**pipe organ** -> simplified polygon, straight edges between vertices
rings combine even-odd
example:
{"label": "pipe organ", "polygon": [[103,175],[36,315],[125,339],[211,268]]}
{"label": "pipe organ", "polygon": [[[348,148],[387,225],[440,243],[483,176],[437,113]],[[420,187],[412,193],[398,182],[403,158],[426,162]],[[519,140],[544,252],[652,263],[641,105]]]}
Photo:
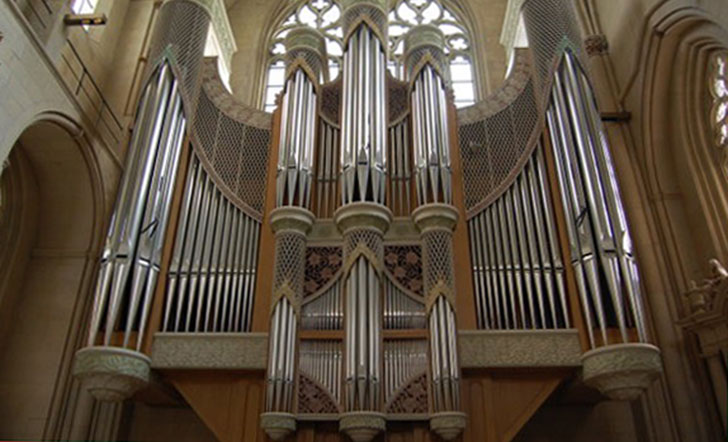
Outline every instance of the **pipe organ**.
{"label": "pipe organ", "polygon": [[309,27],[291,28],[286,36],[286,81],[273,116],[238,104],[222,86],[211,60],[203,60],[202,51],[211,12],[203,1],[169,0],[162,5],[128,150],[127,163],[99,266],[86,346],[76,354],[74,372],[98,399],[119,401],[130,397],[150,383],[155,340],[252,336],[267,331],[258,428],[279,441],[313,422],[336,423],[339,432],[356,441],[369,441],[384,431],[404,425],[427,427],[444,439],[484,440],[467,430],[475,398],[463,383],[507,364],[461,369],[463,329],[485,348],[500,337],[577,335],[584,382],[613,398],[632,399],[644,391],[661,370],[659,349],[651,344],[635,254],[605,135],[584,63],[573,9],[560,0],[527,0],[522,10],[533,57],[520,54],[504,88],[474,106],[455,110],[443,34],[435,25],[414,26],[404,38],[405,82],[388,75],[387,2],[383,0],[347,0],[342,2],[344,54],[340,77],[329,82],[324,36]]}
{"label": "pipe organ", "polygon": [[306,235],[312,224],[314,216],[309,210],[312,190],[312,172],[318,85],[325,62],[324,41],[318,33],[307,28],[298,28],[290,31],[286,38],[288,57],[287,79],[282,98],[278,162],[276,177],[276,208],[270,216],[275,235],[274,293],[273,291],[266,403],[268,413],[263,415],[263,424],[287,420],[295,429],[295,420],[293,416],[295,352],[301,305],[305,269]]}
{"label": "pipe organ", "polygon": [[[411,87],[411,112],[416,189],[418,208],[411,214],[421,233],[425,300],[428,309],[432,392],[434,413],[430,424],[446,439],[455,438],[466,422],[465,414],[460,412],[460,374],[456,344],[455,291],[452,234],[458,215],[458,210],[453,205],[450,151],[450,136],[448,128],[448,104],[446,96],[447,64],[444,60],[444,36],[437,27],[424,25],[410,30],[405,41],[405,59]],[[439,425],[443,420],[449,423],[449,429]]]}

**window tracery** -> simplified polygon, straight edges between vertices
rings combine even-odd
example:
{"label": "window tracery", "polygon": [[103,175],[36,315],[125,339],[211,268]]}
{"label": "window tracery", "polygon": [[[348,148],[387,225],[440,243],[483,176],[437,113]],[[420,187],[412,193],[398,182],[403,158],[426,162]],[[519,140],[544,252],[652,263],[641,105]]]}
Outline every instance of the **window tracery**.
{"label": "window tracery", "polygon": [[[411,27],[421,24],[431,24],[439,27],[446,37],[446,45],[445,52],[450,63],[452,84],[456,106],[472,105],[475,100],[474,77],[470,35],[467,29],[454,13],[438,0],[393,0],[389,16],[389,71],[395,78],[404,79],[404,37]],[[298,5],[280,25],[273,35],[268,58],[264,96],[264,109],[270,113],[275,107],[275,98],[284,86],[285,65],[284,61],[285,51],[283,40],[290,29],[297,26],[306,25],[319,30],[325,37],[327,54],[329,61],[328,80],[334,80],[338,76],[343,54],[343,33],[340,21],[342,8],[338,0],[306,0]]]}
{"label": "window tracery", "polygon": [[73,0],[71,4],[71,10],[76,14],[89,14],[94,12],[97,6],[98,0]]}
{"label": "window tracery", "polygon": [[709,84],[711,94],[713,98],[711,117],[711,123],[714,131],[716,144],[720,148],[728,148],[728,53],[722,53],[717,55],[713,59],[713,68]]}
{"label": "window tracery", "polygon": [[[90,14],[94,13],[98,4],[98,0],[73,0],[71,4],[71,9],[74,14]],[[88,31],[89,29],[89,25],[83,25],[83,30]]]}
{"label": "window tracery", "polygon": [[403,79],[404,73],[404,37],[412,27],[422,24],[428,24],[436,26],[445,34],[445,46],[444,50],[450,64],[452,86],[455,97],[455,104],[459,107],[473,104],[475,99],[470,37],[468,31],[449,9],[436,0],[397,0],[389,14],[389,34],[390,54],[389,69],[395,78]]}

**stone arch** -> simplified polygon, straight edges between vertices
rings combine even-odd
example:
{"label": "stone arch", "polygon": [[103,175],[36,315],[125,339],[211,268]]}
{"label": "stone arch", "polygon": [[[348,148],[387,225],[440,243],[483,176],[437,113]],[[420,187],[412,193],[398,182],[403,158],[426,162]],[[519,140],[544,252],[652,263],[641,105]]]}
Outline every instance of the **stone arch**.
{"label": "stone arch", "polygon": [[643,193],[638,207],[633,196],[632,217],[645,223],[631,223],[641,264],[656,336],[663,350],[666,378],[676,433],[683,437],[708,440],[720,430],[716,426],[720,421],[715,405],[704,399],[711,395],[705,371],[691,337],[683,334],[676,323],[685,313],[681,297],[688,291],[691,280],[701,280],[709,273],[708,259],[716,257],[724,261],[728,258],[728,225],[724,222],[728,215],[727,178],[722,172],[722,161],[713,145],[708,120],[709,113],[707,71],[710,54],[728,46],[728,32],[705,11],[681,1],[674,1],[654,10],[647,19],[646,37],[639,51],[639,73],[634,79],[640,90],[632,102],[635,151],[629,154],[635,162],[629,165],[623,158],[621,175],[633,174],[629,180]]}
{"label": "stone arch", "polygon": [[648,48],[649,62],[645,65],[642,104],[642,116],[643,156],[646,184],[655,208],[661,212],[661,226],[674,240],[677,270],[684,278],[677,284],[686,289],[689,280],[703,278],[708,259],[716,257],[724,261],[728,258],[728,225],[724,222],[728,214],[728,175],[725,171],[724,154],[715,146],[709,121],[710,107],[708,81],[710,59],[713,54],[728,47],[728,31],[696,9],[676,11],[654,27],[661,38]]}
{"label": "stone arch", "polygon": [[59,416],[71,387],[70,366],[73,354],[81,341],[90,301],[90,285],[98,254],[105,210],[100,169],[90,143],[77,123],[60,113],[48,112],[35,116],[14,143],[8,158],[9,165],[3,173],[3,184],[12,183],[5,195],[10,211],[4,214],[9,220],[8,247],[0,247],[0,337],[0,389],[4,398],[0,407],[0,438],[46,439],[56,432]]}

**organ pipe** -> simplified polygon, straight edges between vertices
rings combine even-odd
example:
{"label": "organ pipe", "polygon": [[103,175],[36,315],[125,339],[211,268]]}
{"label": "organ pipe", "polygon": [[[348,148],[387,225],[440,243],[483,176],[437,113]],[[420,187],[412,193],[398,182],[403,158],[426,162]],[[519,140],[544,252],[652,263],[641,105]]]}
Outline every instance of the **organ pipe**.
{"label": "organ pipe", "polygon": [[[522,14],[529,41],[535,42],[534,59],[539,68],[534,71],[537,82],[543,87],[541,100],[546,110],[546,126],[551,148],[544,151],[552,156],[562,204],[554,210],[563,210],[565,228],[575,280],[591,349],[582,355],[582,380],[615,400],[635,400],[661,374],[662,368],[659,348],[647,342],[645,318],[643,313],[639,279],[632,244],[607,140],[588,77],[578,58],[581,48],[575,9],[570,3],[557,0],[531,0],[523,5]],[[537,166],[543,171],[543,155],[537,150]],[[554,45],[553,35],[562,36],[560,42]]]}
{"label": "organ pipe", "polygon": [[576,58],[568,51],[563,54],[563,61],[554,74],[554,80],[547,117],[561,191],[564,196],[564,210],[578,286],[589,332],[590,345],[594,348],[597,344],[592,328],[596,328],[600,334],[602,346],[610,344],[607,329],[616,325],[623,343],[630,342],[629,328],[636,328],[638,342],[646,342],[646,329],[641,298],[639,278],[626,219],[606,138],[595,103],[591,87]]}
{"label": "organ pipe", "polygon": [[[460,412],[460,373],[457,350],[454,302],[455,290],[452,236],[458,217],[458,211],[452,204],[450,145],[448,119],[447,80],[449,76],[444,56],[445,37],[437,27],[422,25],[411,29],[405,38],[405,58],[410,85],[411,113],[413,124],[413,148],[418,207],[413,213],[414,220],[421,233],[423,256],[423,276],[430,335],[430,356],[433,406],[435,412],[430,423],[432,428],[447,439],[455,438],[465,426],[465,414]],[[441,419],[447,418],[448,424],[443,427]]]}
{"label": "organ pipe", "polygon": [[[342,92],[341,159],[342,205],[360,201],[371,201],[381,204],[385,203],[387,143],[386,68],[387,54],[386,26],[380,29],[373,29],[370,21],[359,21],[348,25],[342,69],[343,87]],[[378,10],[386,16],[383,6],[377,1],[349,1],[350,5],[343,13],[354,17],[362,7]]]}
{"label": "organ pipe", "polygon": [[[162,330],[168,332],[240,332],[249,331],[251,327],[253,302],[256,280],[256,265],[260,223],[235,205],[217,189],[194,151],[188,168],[184,187],[176,236],[170,264],[162,324]],[[211,204],[208,196],[213,194],[215,203]],[[213,226],[217,232],[208,234]]]}
{"label": "organ pipe", "polygon": [[[468,221],[478,324],[481,329],[550,329],[571,327],[566,299],[563,263],[561,257],[544,162],[542,148],[540,144],[509,188],[489,206]],[[503,228],[503,221],[510,224],[512,228]]]}
{"label": "organ pipe", "polygon": [[[392,219],[392,214],[384,204],[387,184],[387,127],[386,78],[387,44],[386,29],[387,5],[385,0],[348,0],[343,3],[344,49],[342,68],[342,94],[340,158],[341,206],[334,214],[335,221],[343,236],[344,246],[345,341],[344,370],[344,414],[339,423],[340,429],[357,440],[368,440],[384,429],[386,422],[380,411],[382,407],[382,349],[383,237]],[[366,418],[368,424],[362,428],[361,418]]]}
{"label": "organ pipe", "polygon": [[294,392],[295,353],[300,310],[303,293],[303,274],[305,267],[306,234],[312,225],[314,216],[309,210],[311,202],[312,180],[319,81],[326,60],[323,37],[316,31],[306,26],[289,30],[285,42],[288,56],[286,78],[281,105],[280,134],[276,182],[276,209],[271,214],[271,222],[275,235],[275,254],[273,295],[270,325],[266,402],[266,413],[262,415],[263,426],[273,438],[278,434],[271,421],[284,419],[295,427],[295,420],[293,416]]}
{"label": "organ pipe", "polygon": [[160,269],[162,248],[186,125],[178,82],[167,63],[163,62],[154,72],[144,89],[136,119],[136,125],[130,144],[127,162],[102,255],[99,275],[95,291],[88,345],[97,345],[97,338],[100,333],[102,346],[110,346],[113,333],[121,331],[123,348],[131,345],[137,352],[141,349],[147,319]]}

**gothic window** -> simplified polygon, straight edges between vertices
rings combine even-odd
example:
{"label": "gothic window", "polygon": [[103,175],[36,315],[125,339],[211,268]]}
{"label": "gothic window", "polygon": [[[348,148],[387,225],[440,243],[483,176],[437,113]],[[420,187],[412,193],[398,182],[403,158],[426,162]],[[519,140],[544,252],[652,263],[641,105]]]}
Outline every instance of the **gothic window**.
{"label": "gothic window", "polygon": [[337,1],[329,0],[308,0],[297,7],[280,26],[274,34],[271,46],[264,99],[265,111],[271,112],[275,107],[275,98],[284,86],[285,66],[284,58],[285,50],[283,40],[291,28],[302,25],[307,25],[320,31],[325,37],[329,68],[329,79],[337,78],[343,52],[342,47],[343,33],[340,22],[341,8]]}
{"label": "gothic window", "polygon": [[71,10],[76,14],[89,14],[95,11],[98,0],[73,0],[71,4]]}
{"label": "gothic window", "polygon": [[711,116],[711,122],[715,135],[715,141],[718,147],[723,148],[728,148],[728,53],[723,53],[716,55],[713,59],[713,64],[710,82],[710,89],[713,100]]}
{"label": "gothic window", "polygon": [[[95,11],[97,6],[98,0],[72,0],[71,5],[71,9],[74,14],[91,14]],[[89,29],[89,25],[83,25],[83,30],[88,31]]]}
{"label": "gothic window", "polygon": [[446,43],[445,52],[450,62],[452,85],[455,97],[455,104],[460,107],[472,104],[475,99],[471,43],[468,31],[453,13],[436,0],[397,0],[390,12],[389,17],[390,58],[389,65],[390,72],[397,78],[403,79],[403,68],[404,36],[411,27],[421,24],[429,24],[437,26],[446,37]]}
{"label": "gothic window", "polygon": [[[445,51],[450,63],[452,82],[456,105],[460,107],[472,104],[475,99],[474,78],[470,37],[466,28],[453,12],[436,0],[397,0],[392,2],[392,8],[389,15],[389,70],[395,78],[403,79],[404,73],[403,64],[404,36],[410,28],[419,24],[431,24],[439,27],[446,36],[446,46]],[[304,24],[319,30],[325,36],[329,68],[329,80],[334,80],[338,76],[343,52],[343,33],[340,22],[341,8],[338,0],[308,0],[303,2],[286,18],[273,35],[267,67],[265,88],[263,101],[265,110],[271,112],[275,107],[275,96],[283,89],[285,67],[284,62],[285,49],[283,41],[288,31],[293,27]]]}

